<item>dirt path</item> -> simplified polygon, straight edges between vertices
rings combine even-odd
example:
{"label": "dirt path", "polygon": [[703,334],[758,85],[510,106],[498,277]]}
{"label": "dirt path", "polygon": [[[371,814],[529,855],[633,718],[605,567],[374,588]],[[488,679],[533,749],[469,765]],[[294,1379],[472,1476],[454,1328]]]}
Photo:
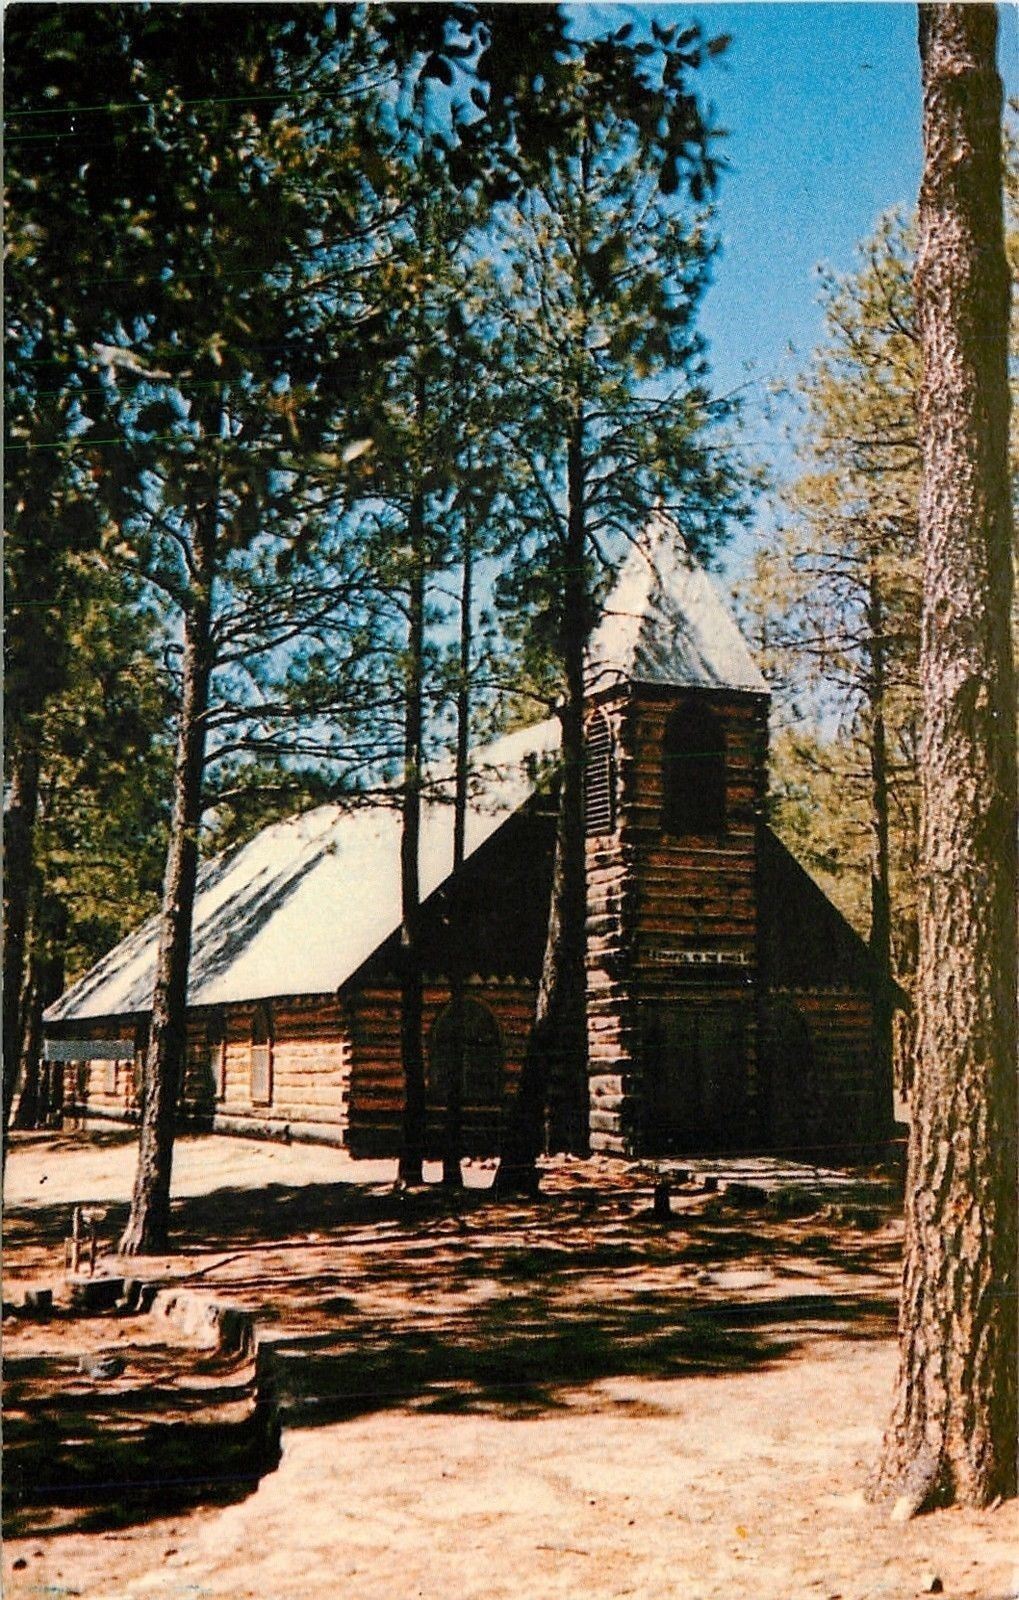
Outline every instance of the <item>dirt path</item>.
{"label": "dirt path", "polygon": [[[560,1198],[541,1209],[405,1217],[353,1187],[338,1153],[197,1140],[179,1166],[181,1239],[187,1263],[219,1260],[230,1243],[236,1259],[222,1270],[224,1292],[263,1306],[276,1321],[295,1407],[280,1466],[239,1502],[94,1532],[69,1531],[9,1540],[4,1553],[5,1593],[26,1600],[72,1593],[103,1600],[145,1596],[221,1600],[532,1600],[633,1595],[641,1600],[901,1600],[935,1591],[964,1600],[1001,1600],[1019,1593],[1019,1519],[1015,1503],[980,1515],[946,1512],[899,1527],[864,1503],[862,1490],[886,1414],[894,1361],[887,1314],[894,1292],[896,1232],[890,1225],[859,1232],[841,1217],[734,1216],[692,1199],[671,1230],[650,1230],[637,1177],[608,1186],[604,1171],[574,1167],[559,1175]],[[69,1199],[123,1200],[129,1188],[134,1152],[115,1143],[103,1149],[31,1146],[12,1155],[9,1195],[14,1261],[47,1259]]]}

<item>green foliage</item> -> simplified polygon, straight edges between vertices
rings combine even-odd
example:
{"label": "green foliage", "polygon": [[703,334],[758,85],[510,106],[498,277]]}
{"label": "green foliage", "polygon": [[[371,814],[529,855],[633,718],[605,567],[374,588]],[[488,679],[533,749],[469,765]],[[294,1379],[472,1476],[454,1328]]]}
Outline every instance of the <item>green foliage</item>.
{"label": "green foliage", "polygon": [[861,936],[867,936],[871,913],[869,887],[869,815],[866,802],[865,775],[859,766],[859,753],[849,740],[837,736],[827,738],[813,729],[785,727],[778,730],[771,741],[768,810],[770,823]]}
{"label": "green foliage", "polygon": [[[398,768],[409,659],[438,733],[465,684],[455,641],[460,568],[468,548],[482,588],[494,584],[500,560],[513,569],[502,594],[530,654],[521,669],[524,692],[551,700],[561,687],[563,517],[569,515],[565,421],[581,413],[589,624],[598,604],[600,578],[658,498],[677,505],[689,539],[706,552],[720,537],[725,516],[740,509],[737,469],[723,442],[708,441],[719,412],[708,392],[695,309],[710,269],[707,198],[718,174],[712,141],[688,77],[720,44],[654,22],[649,42],[627,28],[581,45],[572,38],[569,13],[552,7],[243,8],[15,7],[8,34],[9,719],[42,728],[63,774],[75,772],[75,715],[87,726],[100,712],[77,668],[90,654],[72,633],[67,602],[85,575],[108,599],[111,616],[132,613],[168,671],[148,653],[138,721],[123,747],[140,757],[160,744],[179,691],[181,629],[211,599],[208,789],[216,842],[239,838],[294,784],[310,795],[320,783],[346,791]],[[163,840],[148,794],[59,777],[59,795],[100,795],[93,812],[95,866],[119,850],[99,812],[120,809],[138,887],[127,887],[129,905],[140,907],[154,880],[141,818]],[[472,715],[495,716],[495,620],[481,608],[469,619]],[[63,897],[89,829],[84,801],[44,843],[47,873]],[[413,593],[423,589],[420,636],[413,641],[407,620]]]}
{"label": "green foliage", "polygon": [[825,885],[863,933],[871,924],[867,888],[876,857],[875,828],[890,830],[894,953],[898,975],[908,981],[914,959],[920,585],[917,545],[919,462],[917,419],[919,360],[912,290],[913,229],[893,212],[860,248],[858,269],[845,277],[822,276],[826,337],[797,384],[799,474],[785,492],[769,542],[757,551],[743,601],[777,690],[778,728],[772,763],[774,817],[791,847],[819,869]]}
{"label": "green foliage", "polygon": [[39,818],[36,831],[36,868],[47,904],[50,928],[59,930],[59,947],[69,979],[80,974],[157,906],[165,854],[171,746],[168,736],[170,713],[161,665],[153,649],[153,618],[115,581],[91,568],[84,572],[66,628],[71,660],[66,683],[47,708]]}
{"label": "green foliage", "polygon": [[720,425],[730,412],[709,394],[706,355],[696,328],[696,309],[708,280],[712,251],[709,208],[700,202],[717,177],[708,131],[685,77],[697,54],[691,41],[631,47],[616,37],[576,46],[551,74],[543,107],[554,106],[558,131],[525,189],[502,212],[491,286],[500,310],[498,357],[505,404],[499,430],[511,465],[511,527],[519,556],[501,589],[515,632],[527,638],[527,671],[554,692],[567,635],[578,627],[564,612],[577,518],[583,525],[586,607],[580,630],[586,636],[595,619],[606,575],[659,502],[674,512],[690,547],[702,557],[712,552],[744,508],[741,470]]}

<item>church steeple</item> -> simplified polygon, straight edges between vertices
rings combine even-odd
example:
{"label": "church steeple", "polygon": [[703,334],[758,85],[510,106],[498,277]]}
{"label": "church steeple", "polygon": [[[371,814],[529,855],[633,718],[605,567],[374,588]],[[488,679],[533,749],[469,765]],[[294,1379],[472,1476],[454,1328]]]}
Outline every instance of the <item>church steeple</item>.
{"label": "church steeple", "polygon": [[588,653],[587,977],[591,1147],[621,1153],[745,1142],[757,1114],[754,999],[757,985],[757,842],[766,784],[768,689],[731,613],[669,518],[658,512],[625,559]]}
{"label": "church steeple", "polygon": [[740,632],[738,624],[707,573],[692,556],[676,523],[659,510],[632,546],[621,567],[588,650],[588,690],[593,693],[626,680],[651,684],[767,692],[767,685]]}

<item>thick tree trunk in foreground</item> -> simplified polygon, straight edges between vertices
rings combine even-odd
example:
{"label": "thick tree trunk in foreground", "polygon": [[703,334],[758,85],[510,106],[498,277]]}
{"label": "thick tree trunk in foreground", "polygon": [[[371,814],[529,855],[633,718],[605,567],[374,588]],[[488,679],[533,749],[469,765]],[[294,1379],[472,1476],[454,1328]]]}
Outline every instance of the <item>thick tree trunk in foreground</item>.
{"label": "thick tree trunk in foreground", "polygon": [[185,617],[180,720],[174,760],[172,809],[150,1034],[144,1069],[138,1160],[130,1216],[118,1248],[125,1255],[164,1253],[169,1245],[170,1189],[177,1110],[185,1060],[187,1032],[187,990],[198,857],[207,712],[212,659],[211,634],[213,568],[216,531],[214,521],[196,543],[196,574],[191,607]]}
{"label": "thick tree trunk in foreground", "polygon": [[2,1147],[4,1163],[7,1151],[7,1134],[21,1057],[22,1029],[21,1011],[25,970],[26,942],[33,867],[33,837],[39,797],[40,756],[34,730],[25,729],[17,741],[11,765],[4,825],[4,946],[3,969],[3,1103]]}
{"label": "thick tree trunk in foreground", "polygon": [[507,1112],[496,1184],[500,1193],[532,1192],[536,1185],[535,1163],[543,1144],[545,1111],[549,1109],[549,1145],[554,1149],[587,1150],[586,925],[586,849],[584,819],[584,652],[589,629],[589,603],[585,567],[586,540],[584,514],[583,417],[579,413],[573,423],[569,453],[569,519],[564,551],[562,649],[566,690],[560,713],[562,736],[559,804],[549,922],[533,1027],[516,1095]]}
{"label": "thick tree trunk in foreground", "polygon": [[920,8],[920,45],[924,87],[925,170],[921,192],[917,292],[924,365],[921,405],[923,468],[920,520],[925,572],[921,667],[923,698],[920,942],[917,1063],[913,1090],[897,1400],[878,1481],[913,1511],[954,1501],[975,1507],[1016,1491],[1017,1329],[1016,704],[1010,637],[1012,523],[1008,471],[1008,283],[1002,233],[1000,149],[1001,88],[995,67],[996,15],[990,6],[934,5]]}

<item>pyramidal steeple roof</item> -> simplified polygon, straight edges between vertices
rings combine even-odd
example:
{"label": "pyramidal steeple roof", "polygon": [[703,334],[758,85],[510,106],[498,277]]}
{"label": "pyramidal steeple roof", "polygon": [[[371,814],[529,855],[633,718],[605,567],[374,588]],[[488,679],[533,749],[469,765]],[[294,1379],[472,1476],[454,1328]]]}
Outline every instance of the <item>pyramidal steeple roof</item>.
{"label": "pyramidal steeple roof", "polygon": [[681,686],[709,687],[768,692],[768,687],[747,646],[734,617],[705,570],[693,559],[677,525],[661,511],[656,512],[626,557],[587,650],[587,682],[590,693],[622,680]]}

